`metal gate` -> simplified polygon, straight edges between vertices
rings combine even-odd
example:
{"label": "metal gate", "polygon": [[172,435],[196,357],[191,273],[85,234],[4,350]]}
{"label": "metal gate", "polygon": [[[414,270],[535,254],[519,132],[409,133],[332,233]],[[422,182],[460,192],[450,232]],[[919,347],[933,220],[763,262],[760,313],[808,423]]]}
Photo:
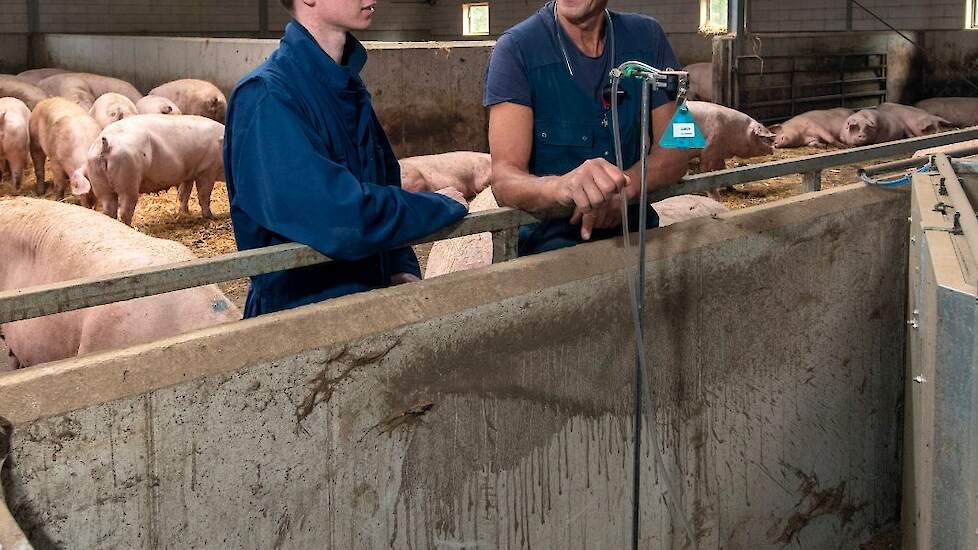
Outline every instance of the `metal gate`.
{"label": "metal gate", "polygon": [[737,56],[736,61],[736,74],[734,96],[735,108],[766,124],[781,122],[806,111],[836,107],[860,108],[877,105],[886,100],[887,54],[874,52],[853,54],[821,54],[774,56]]}

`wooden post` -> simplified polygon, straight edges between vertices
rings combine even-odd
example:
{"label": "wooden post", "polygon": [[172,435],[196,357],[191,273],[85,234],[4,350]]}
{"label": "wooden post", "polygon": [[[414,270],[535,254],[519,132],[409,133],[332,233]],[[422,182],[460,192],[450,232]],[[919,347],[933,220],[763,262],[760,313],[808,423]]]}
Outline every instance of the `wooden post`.
{"label": "wooden post", "polygon": [[822,171],[818,169],[817,171],[807,172],[803,174],[803,185],[805,192],[816,192],[821,190],[821,183]]}
{"label": "wooden post", "polygon": [[735,95],[736,85],[734,81],[736,77],[734,63],[735,58],[734,51],[737,38],[732,35],[714,36],[712,44],[713,48],[712,60],[713,76],[713,95],[714,103],[735,108],[737,99]]}
{"label": "wooden post", "polygon": [[514,228],[506,229],[492,233],[493,250],[492,263],[498,263],[517,258],[518,234],[518,227]]}

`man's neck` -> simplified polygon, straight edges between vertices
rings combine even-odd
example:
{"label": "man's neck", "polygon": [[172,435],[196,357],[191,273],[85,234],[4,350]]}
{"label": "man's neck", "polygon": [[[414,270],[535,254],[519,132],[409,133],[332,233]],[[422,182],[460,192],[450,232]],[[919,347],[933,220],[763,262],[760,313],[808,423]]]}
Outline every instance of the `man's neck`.
{"label": "man's neck", "polygon": [[558,21],[566,34],[582,53],[590,57],[598,57],[602,55],[604,48],[603,38],[605,21],[604,12],[600,11],[585,20],[572,22],[558,14]]}
{"label": "man's neck", "polygon": [[325,24],[297,19],[310,33],[319,45],[337,64],[341,64],[347,37],[347,31]]}

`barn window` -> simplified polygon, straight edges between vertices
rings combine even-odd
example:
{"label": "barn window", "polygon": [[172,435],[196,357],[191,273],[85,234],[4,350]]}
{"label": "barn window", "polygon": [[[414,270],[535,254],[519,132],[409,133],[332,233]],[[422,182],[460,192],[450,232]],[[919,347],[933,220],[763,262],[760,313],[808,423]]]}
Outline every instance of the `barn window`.
{"label": "barn window", "polygon": [[489,3],[470,3],[468,4],[463,4],[463,35],[467,36],[484,35],[489,35]]}
{"label": "barn window", "polygon": [[716,34],[727,32],[729,27],[728,16],[728,0],[700,0],[701,6],[701,12],[700,31],[705,33]]}

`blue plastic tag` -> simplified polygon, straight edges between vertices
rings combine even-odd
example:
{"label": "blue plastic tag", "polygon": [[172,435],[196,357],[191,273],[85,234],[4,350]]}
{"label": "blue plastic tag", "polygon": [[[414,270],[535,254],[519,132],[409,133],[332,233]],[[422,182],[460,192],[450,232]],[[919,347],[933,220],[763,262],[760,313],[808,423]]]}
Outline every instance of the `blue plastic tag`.
{"label": "blue plastic tag", "polygon": [[660,140],[660,146],[665,148],[686,149],[703,149],[706,145],[706,139],[684,101],[676,110],[675,114]]}

